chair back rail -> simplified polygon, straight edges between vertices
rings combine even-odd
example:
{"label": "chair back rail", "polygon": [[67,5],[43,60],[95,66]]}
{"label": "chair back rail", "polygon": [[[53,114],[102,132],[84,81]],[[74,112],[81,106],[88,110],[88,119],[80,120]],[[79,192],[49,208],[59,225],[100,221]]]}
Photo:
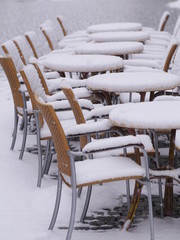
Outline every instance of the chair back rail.
{"label": "chair back rail", "polygon": [[6,57],[0,56],[0,63],[7,77],[11,90],[14,102],[14,104],[16,108],[18,107],[23,108],[23,100],[22,95],[19,90],[20,88],[20,84],[19,80],[17,76],[17,72],[13,62],[11,58],[10,57]]}
{"label": "chair back rail", "polygon": [[[62,88],[62,90],[64,93],[67,99],[68,100],[71,107],[77,124],[79,124],[86,123],[82,110],[72,90],[72,88]],[[80,139],[80,145],[81,149],[86,145],[88,141],[87,142],[87,137],[85,136],[81,136]]]}
{"label": "chair back rail", "polygon": [[43,116],[47,123],[49,128],[52,135],[53,140],[56,151],[58,163],[58,166],[60,173],[63,173],[70,177],[71,177],[71,173],[70,158],[67,153],[70,150],[69,147],[64,131],[58,118],[52,106],[44,103],[40,102],[36,94],[35,97],[36,103]]}

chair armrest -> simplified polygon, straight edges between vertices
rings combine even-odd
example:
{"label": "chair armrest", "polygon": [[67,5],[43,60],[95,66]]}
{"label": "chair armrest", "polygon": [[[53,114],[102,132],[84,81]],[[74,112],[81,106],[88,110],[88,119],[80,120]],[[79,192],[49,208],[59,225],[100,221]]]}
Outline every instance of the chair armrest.
{"label": "chair armrest", "polygon": [[93,142],[88,143],[82,150],[83,153],[90,154],[102,151],[106,151],[115,149],[119,148],[136,147],[143,148],[144,150],[144,146],[142,143],[141,139],[140,139],[135,136],[129,135],[131,136],[125,136],[115,137],[104,139],[100,139]]}
{"label": "chair armrest", "polygon": [[119,106],[119,104],[115,105],[111,105],[100,107],[96,107],[98,108],[93,109],[88,113],[85,115],[85,119],[87,120],[95,118],[100,118],[105,116],[109,116],[110,111]]}
{"label": "chair armrest", "polygon": [[68,138],[73,137],[78,137],[82,135],[84,135],[96,133],[101,132],[108,131],[112,129],[112,126],[108,119],[103,119],[102,121],[94,122],[95,121],[90,121],[90,123],[87,122],[87,123],[80,124],[70,127],[66,130],[66,135]]}

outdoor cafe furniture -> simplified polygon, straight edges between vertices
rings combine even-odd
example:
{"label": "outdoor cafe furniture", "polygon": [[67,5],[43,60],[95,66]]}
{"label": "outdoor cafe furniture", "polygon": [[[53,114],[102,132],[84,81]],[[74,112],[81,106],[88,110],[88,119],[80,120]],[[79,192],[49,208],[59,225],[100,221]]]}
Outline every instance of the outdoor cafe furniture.
{"label": "outdoor cafe furniture", "polygon": [[[132,129],[146,129],[165,132],[171,132],[170,141],[169,154],[168,167],[173,168],[174,166],[174,142],[176,133],[176,129],[180,129],[180,113],[178,110],[180,107],[180,101],[152,101],[154,102],[133,103],[123,104],[117,108],[111,111],[109,115],[109,119],[112,125],[125,128]],[[169,184],[172,184],[172,179],[167,178],[166,182],[167,184],[165,188],[164,207],[164,211],[165,215],[172,216],[173,198],[173,186]],[[163,176],[163,171],[162,174]]]}
{"label": "outdoor cafe furniture", "polygon": [[87,28],[87,31],[89,34],[103,32],[126,31],[141,31],[142,29],[142,24],[133,22],[120,22],[118,23],[110,23],[102,24],[92,25]]}
{"label": "outdoor cafe furniture", "polygon": [[111,104],[112,102],[112,94],[128,93],[137,92],[141,94],[141,101],[144,101],[145,93],[148,92],[152,92],[151,100],[153,97],[153,93],[154,91],[158,91],[172,89],[180,85],[180,77],[172,74],[163,72],[164,71],[154,72],[150,72],[146,71],[148,72],[130,72],[114,73],[104,74],[93,76],[87,79],[87,88],[93,91],[97,92],[101,92],[105,94],[107,104]]}
{"label": "outdoor cafe furniture", "polygon": [[[77,200],[77,189],[83,187],[88,187],[86,200],[84,206],[82,217],[80,221],[83,222],[86,216],[88,208],[91,193],[93,185],[99,184],[103,184],[120,180],[129,180],[134,179],[141,183],[143,180],[143,184],[147,187],[148,195],[148,201],[150,224],[150,236],[151,240],[154,240],[154,230],[151,195],[151,188],[149,180],[148,158],[146,153],[143,148],[140,147],[141,141],[134,136],[124,136],[107,139],[98,139],[95,145],[91,143],[87,144],[83,147],[82,152],[77,152],[71,151],[68,141],[64,133],[62,126],[53,109],[52,106],[42,103],[36,96],[36,104],[43,115],[51,131],[58,162],[58,182],[56,200],[53,214],[49,229],[53,230],[58,213],[61,198],[62,182],[72,190],[71,197],[72,200],[70,220],[68,229],[66,239],[70,240],[71,238],[75,220]],[[131,159],[126,157],[113,157],[115,156],[91,159],[89,156],[98,151],[101,152],[109,149],[109,148],[113,149],[129,147],[129,145],[141,150],[145,158],[145,166],[144,168]],[[75,156],[88,156],[84,161],[75,161]],[[128,223],[129,225],[132,219],[128,219]]]}
{"label": "outdoor cafe furniture", "polygon": [[47,56],[43,63],[44,68],[55,71],[57,71],[62,75],[60,76],[64,76],[64,73],[67,72],[71,73],[76,72],[85,74],[86,77],[88,73],[93,73],[111,71],[118,71],[122,69],[123,67],[123,61],[120,57],[104,55],[68,55],[64,56],[56,54],[55,54]]}
{"label": "outdoor cafe furniture", "polygon": [[107,42],[105,43],[85,43],[75,48],[75,53],[78,54],[96,54],[109,55],[120,56],[124,58],[128,58],[128,55],[131,54],[138,53],[142,52],[144,48],[142,43],[138,42]]}
{"label": "outdoor cafe furniture", "polygon": [[141,31],[124,31],[122,32],[108,32],[94,33],[89,35],[89,39],[90,41],[99,42],[114,42],[129,41],[144,42],[149,39],[150,39],[150,35],[148,33]]}

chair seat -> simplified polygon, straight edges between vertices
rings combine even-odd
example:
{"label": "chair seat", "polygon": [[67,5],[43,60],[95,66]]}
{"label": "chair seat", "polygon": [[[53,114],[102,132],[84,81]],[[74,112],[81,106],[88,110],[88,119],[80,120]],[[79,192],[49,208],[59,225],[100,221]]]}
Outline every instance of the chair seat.
{"label": "chair seat", "polygon": [[85,87],[86,85],[86,80],[77,80],[69,78],[55,78],[56,79],[46,80],[46,83],[50,92],[53,91],[58,90],[56,89],[61,89],[61,83],[65,80],[63,79],[67,79],[66,80],[70,85],[72,88],[79,87]]}
{"label": "chair seat", "polygon": [[[85,185],[96,184],[106,181],[106,182],[111,181],[117,179],[117,180],[131,178],[142,178],[145,176],[145,172],[144,168],[139,165],[129,158],[121,157],[105,157],[107,158],[88,159],[83,161],[75,162],[76,173],[77,183],[78,186]],[[70,178],[65,175],[63,175],[64,179],[69,183],[70,183]]]}
{"label": "chair seat", "polygon": [[[78,89],[74,89],[73,91],[75,95],[78,99],[81,98],[87,98],[91,96],[91,92],[86,88],[76,88]],[[59,92],[58,92],[50,96],[47,96],[47,102],[55,101],[59,99],[59,100],[62,99],[60,100],[66,99],[66,97],[62,91],[61,91]]]}
{"label": "chair seat", "polygon": [[156,60],[153,60],[153,61],[149,59],[132,59],[128,60],[124,60],[124,66],[133,66],[148,67],[160,69],[161,65],[160,67],[160,61]]}

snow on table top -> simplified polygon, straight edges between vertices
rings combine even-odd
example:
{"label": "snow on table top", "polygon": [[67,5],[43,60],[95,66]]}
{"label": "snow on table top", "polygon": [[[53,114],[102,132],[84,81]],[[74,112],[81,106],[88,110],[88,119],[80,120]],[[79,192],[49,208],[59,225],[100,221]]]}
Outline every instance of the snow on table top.
{"label": "snow on table top", "polygon": [[180,107],[180,102],[176,101],[156,101],[154,102],[131,103],[123,104],[121,106],[111,111],[109,115],[109,118],[112,124],[118,126],[130,128],[144,129],[167,130],[176,129],[180,129],[180,113],[178,110]]}
{"label": "snow on table top", "polygon": [[52,54],[54,55],[50,55],[44,60],[43,65],[46,68],[57,71],[62,72],[96,72],[114,70],[122,68],[123,64],[123,60],[121,58],[113,56],[103,55],[65,55],[62,56],[57,54]]}
{"label": "snow on table top", "polygon": [[102,32],[115,31],[138,31],[142,30],[142,24],[133,22],[122,22],[120,23],[112,23],[102,24],[92,25],[87,28],[87,32],[90,33]]}
{"label": "snow on table top", "polygon": [[87,79],[87,88],[91,89],[92,90],[103,90],[109,92],[139,92],[159,90],[163,90],[172,89],[179,85],[180,85],[180,77],[169,73],[161,72],[152,72],[146,71],[148,72],[129,72],[115,73],[103,74],[94,76]]}
{"label": "snow on table top", "polygon": [[150,39],[150,35],[148,33],[140,31],[131,31],[127,32],[123,31],[124,32],[110,32],[94,33],[89,35],[89,40],[94,40],[96,42],[109,42],[126,41],[137,41],[144,42],[146,40]]}
{"label": "snow on table top", "polygon": [[120,56],[118,55],[137,53],[143,51],[143,44],[138,42],[108,42],[104,43],[86,43],[77,47],[74,51],[78,54],[100,54],[115,55]]}

